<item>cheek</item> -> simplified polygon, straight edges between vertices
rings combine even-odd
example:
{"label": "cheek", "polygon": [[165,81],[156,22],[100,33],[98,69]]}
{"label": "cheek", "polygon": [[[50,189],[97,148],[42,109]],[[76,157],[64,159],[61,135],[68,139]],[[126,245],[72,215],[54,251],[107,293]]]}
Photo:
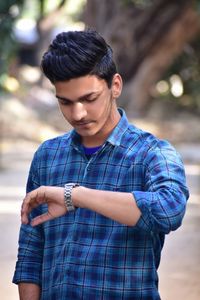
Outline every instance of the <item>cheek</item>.
{"label": "cheek", "polygon": [[108,99],[107,97],[107,101],[105,100],[102,106],[102,114],[106,120],[108,117],[109,117],[112,109],[112,103],[111,99]]}
{"label": "cheek", "polygon": [[103,104],[101,105],[97,106],[99,107],[94,108],[92,113],[93,117],[97,122],[101,123],[106,118],[107,114],[107,109]]}
{"label": "cheek", "polygon": [[99,104],[97,108],[96,106],[96,112],[95,110],[96,115],[100,116],[98,117],[106,118],[110,113],[112,105],[112,103],[111,98],[110,100],[107,96],[106,99],[100,103]]}

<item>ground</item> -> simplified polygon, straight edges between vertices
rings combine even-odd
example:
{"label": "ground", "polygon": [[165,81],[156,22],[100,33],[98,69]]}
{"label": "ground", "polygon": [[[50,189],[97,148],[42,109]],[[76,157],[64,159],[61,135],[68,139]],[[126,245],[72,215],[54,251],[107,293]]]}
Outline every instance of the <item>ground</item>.
{"label": "ground", "polygon": [[[199,251],[200,247],[200,237],[199,233],[200,221],[200,190],[199,186],[200,178],[200,151],[198,151],[198,156],[194,148],[187,144],[181,146],[180,151],[184,159],[186,168],[187,179],[191,194],[188,204],[187,211],[182,227],[176,231],[167,235],[165,245],[159,270],[160,280],[160,291],[162,300],[199,300],[200,290],[200,271],[199,267],[200,263]],[[25,193],[25,186],[29,165],[33,154],[38,145],[34,143],[21,140],[13,142],[3,140],[2,155],[0,175],[0,256],[1,274],[0,287],[2,300],[14,300],[18,299],[17,292],[17,287],[11,283],[14,270],[17,252],[17,247],[18,234],[20,223],[20,206]],[[194,151],[196,154],[195,160],[188,161],[188,157],[193,157]]]}
{"label": "ground", "polygon": [[[0,281],[1,299],[6,300],[14,300],[18,299],[17,292],[17,287],[11,283],[16,259],[18,234],[20,223],[20,205],[25,193],[25,185],[29,166],[33,153],[40,142],[61,132],[70,129],[63,120],[54,102],[46,109],[45,103],[38,102],[35,90],[35,98],[25,103],[13,97],[9,97],[2,105],[0,116],[1,127],[0,144],[0,248],[1,280]],[[171,233],[167,236],[165,245],[162,256],[162,262],[159,269],[160,279],[160,291],[162,300],[199,300],[200,290],[200,258],[199,254],[200,244],[200,237],[199,233],[200,221],[200,124],[199,119],[195,116],[187,113],[178,113],[176,117],[172,118],[166,113],[165,117],[159,118],[155,108],[154,113],[143,119],[137,118],[130,120],[136,125],[161,137],[169,140],[175,145],[182,155],[186,168],[187,179],[191,194],[183,224],[181,228],[175,232]],[[42,95],[39,91],[37,95]],[[44,95],[43,99],[48,96]]]}

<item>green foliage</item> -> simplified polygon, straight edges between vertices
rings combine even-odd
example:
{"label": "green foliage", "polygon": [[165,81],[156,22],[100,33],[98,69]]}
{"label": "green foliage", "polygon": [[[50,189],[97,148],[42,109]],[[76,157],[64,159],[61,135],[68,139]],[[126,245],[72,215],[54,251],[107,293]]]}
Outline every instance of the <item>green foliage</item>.
{"label": "green foliage", "polygon": [[[65,8],[69,15],[71,10],[71,16],[76,20],[78,15],[77,11],[77,7],[81,9],[86,0],[67,0],[69,1],[57,0],[53,1],[49,0],[0,0],[0,57],[0,87],[1,87],[8,71],[10,61],[16,56],[17,45],[12,33],[14,25],[18,17],[26,17],[34,19],[37,21],[41,18],[47,15],[61,5],[65,4]],[[163,100],[167,100],[172,99],[176,102],[178,106],[190,108],[200,113],[200,37],[198,36],[192,44],[186,46],[183,52],[175,61],[162,78],[170,85],[170,79],[173,74],[178,74],[182,81],[184,91],[182,95],[178,97],[174,97],[170,90],[162,95]],[[155,0],[121,0],[124,5],[134,5],[144,9],[155,3]],[[196,8],[200,13],[200,0],[195,0]],[[73,10],[76,6],[76,11]]]}
{"label": "green foliage", "polygon": [[16,20],[21,17],[30,18],[34,19],[37,21],[56,7],[62,4],[65,0],[57,0],[53,1],[47,0],[1,0],[0,3],[0,42],[1,40],[0,47],[0,87],[4,87],[4,83],[7,78],[7,74],[9,69],[10,62],[15,58],[17,50],[18,45],[13,34],[13,30]]}
{"label": "green foliage", "polygon": [[24,2],[24,0],[10,0],[8,1],[4,0],[0,2],[0,39],[1,43],[0,44],[0,85],[1,85],[7,71],[9,62],[13,56],[16,49],[16,44],[12,33],[13,27],[13,25],[15,21],[19,16]]}
{"label": "green foliage", "polygon": [[60,6],[64,1],[64,3],[67,1],[61,0],[53,0],[55,1],[47,0],[24,0],[24,8],[22,14],[23,17],[34,18],[32,19],[38,20],[44,17]]}
{"label": "green foliage", "polygon": [[185,46],[184,50],[180,56],[176,59],[172,65],[164,75],[163,79],[170,84],[170,79],[175,73],[179,76],[182,82],[183,86],[183,94],[178,97],[174,97],[173,93],[170,92],[170,89],[167,94],[163,94],[163,100],[169,101],[169,99],[176,103],[179,108],[184,107],[197,113],[200,113],[200,35],[192,43]]}

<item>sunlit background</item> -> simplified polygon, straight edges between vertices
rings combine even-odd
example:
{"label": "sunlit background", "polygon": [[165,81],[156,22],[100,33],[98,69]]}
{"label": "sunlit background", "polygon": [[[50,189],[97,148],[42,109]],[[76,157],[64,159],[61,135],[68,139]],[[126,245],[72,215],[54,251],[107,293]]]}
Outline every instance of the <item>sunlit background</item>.
{"label": "sunlit background", "polygon": [[200,236],[199,232],[200,218],[200,53],[200,1],[134,0],[32,0],[22,0],[14,1],[0,0],[0,7],[0,241],[0,298],[4,300],[14,300],[18,299],[16,286],[11,283],[16,259],[18,234],[20,223],[20,206],[25,193],[26,180],[30,163],[34,152],[40,143],[70,129],[60,113],[56,101],[53,88],[40,71],[40,61],[43,53],[58,32],[70,30],[81,30],[87,27],[96,28],[107,40],[114,50],[115,59],[124,81],[124,88],[118,104],[125,109],[131,122],[140,127],[170,141],[180,152],[185,163],[188,184],[191,190],[191,195],[186,216],[183,225],[177,232],[170,234],[167,238],[160,269],[160,292],[163,300],[200,300]]}

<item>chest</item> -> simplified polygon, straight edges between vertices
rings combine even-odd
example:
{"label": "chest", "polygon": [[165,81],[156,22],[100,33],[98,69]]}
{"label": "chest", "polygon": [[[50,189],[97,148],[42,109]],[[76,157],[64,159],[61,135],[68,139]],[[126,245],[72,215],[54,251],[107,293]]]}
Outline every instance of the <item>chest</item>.
{"label": "chest", "polygon": [[102,189],[116,191],[131,191],[139,189],[141,190],[143,185],[144,171],[142,164],[142,161],[138,160],[137,151],[129,151],[126,149],[118,149],[111,147],[106,147],[91,156],[89,160],[87,158],[84,154],[74,149],[71,149],[63,151],[57,151],[55,155],[43,162],[40,175],[40,185],[62,186],[68,182],[75,182],[87,187],[98,189]]}

